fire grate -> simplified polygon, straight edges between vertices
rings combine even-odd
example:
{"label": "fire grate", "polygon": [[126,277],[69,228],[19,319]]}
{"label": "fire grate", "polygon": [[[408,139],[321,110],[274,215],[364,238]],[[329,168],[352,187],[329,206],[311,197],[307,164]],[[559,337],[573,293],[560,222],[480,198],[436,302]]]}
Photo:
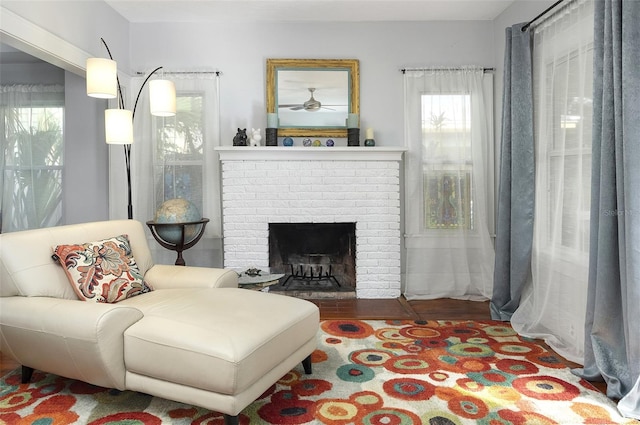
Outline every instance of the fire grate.
{"label": "fire grate", "polygon": [[318,265],[310,264],[298,264],[295,268],[293,264],[289,264],[290,272],[285,280],[282,284],[283,287],[287,287],[292,281],[304,281],[308,282],[321,281],[328,281],[338,289],[342,286],[332,272],[332,266],[330,263],[326,269],[322,264]]}

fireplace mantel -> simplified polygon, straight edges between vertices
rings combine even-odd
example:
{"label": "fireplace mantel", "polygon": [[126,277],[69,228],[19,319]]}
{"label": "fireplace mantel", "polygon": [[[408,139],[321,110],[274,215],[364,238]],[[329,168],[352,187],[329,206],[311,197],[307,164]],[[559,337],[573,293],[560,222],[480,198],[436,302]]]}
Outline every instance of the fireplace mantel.
{"label": "fireplace mantel", "polygon": [[214,149],[219,153],[221,161],[273,160],[281,161],[284,160],[308,160],[353,161],[400,161],[403,153],[408,149],[404,147],[284,147],[272,147],[262,146],[258,147],[242,146],[222,146]]}

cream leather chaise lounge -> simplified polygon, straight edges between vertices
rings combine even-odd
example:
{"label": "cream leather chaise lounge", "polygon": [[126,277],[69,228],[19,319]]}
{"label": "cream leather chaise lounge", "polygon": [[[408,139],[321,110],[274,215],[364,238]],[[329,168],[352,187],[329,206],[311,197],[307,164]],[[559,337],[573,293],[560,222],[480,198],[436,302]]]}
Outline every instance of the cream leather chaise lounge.
{"label": "cream leather chaise lounge", "polygon": [[[230,270],[153,264],[142,223],[132,220],[115,220],[56,227],[4,234],[0,235],[0,350],[16,359],[23,367],[23,381],[28,382],[35,369],[109,388],[138,391],[172,400],[199,406],[225,414],[225,424],[238,424],[238,414],[285,374],[302,362],[306,373],[311,373],[310,355],[315,350],[320,313],[313,303],[291,297],[237,288],[237,272]],[[113,303],[82,300],[68,278],[66,268],[52,257],[54,247],[100,241],[127,234],[131,253],[141,276],[153,290]],[[98,259],[108,266],[108,258],[94,248]],[[65,264],[71,267],[76,263],[70,256]]]}

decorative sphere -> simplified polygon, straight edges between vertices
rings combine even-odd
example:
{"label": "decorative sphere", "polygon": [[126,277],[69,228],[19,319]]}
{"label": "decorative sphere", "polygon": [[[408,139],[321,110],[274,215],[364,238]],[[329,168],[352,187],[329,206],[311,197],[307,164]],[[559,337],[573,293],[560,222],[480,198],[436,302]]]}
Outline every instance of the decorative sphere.
{"label": "decorative sphere", "polygon": [[316,140],[313,141],[313,145],[314,147],[318,147],[322,146],[322,145],[321,141],[316,139]]}
{"label": "decorative sphere", "polygon": [[326,146],[329,147],[333,147],[334,145],[334,140],[332,139],[328,139],[326,142]]}
{"label": "decorative sphere", "polygon": [[[199,221],[202,217],[196,206],[191,202],[181,198],[166,200],[156,211],[154,221],[157,223],[179,223]],[[156,231],[159,237],[166,242],[173,244],[179,244],[181,241],[182,233],[181,226],[156,226]],[[184,244],[191,242],[199,234],[202,224],[196,224],[194,225],[185,226],[184,231]]]}
{"label": "decorative sphere", "polygon": [[293,146],[294,142],[292,138],[290,137],[285,137],[283,141],[283,145],[286,146]]}
{"label": "decorative sphere", "polygon": [[303,146],[307,147],[311,146],[312,142],[310,138],[306,138],[304,139],[303,140]]}

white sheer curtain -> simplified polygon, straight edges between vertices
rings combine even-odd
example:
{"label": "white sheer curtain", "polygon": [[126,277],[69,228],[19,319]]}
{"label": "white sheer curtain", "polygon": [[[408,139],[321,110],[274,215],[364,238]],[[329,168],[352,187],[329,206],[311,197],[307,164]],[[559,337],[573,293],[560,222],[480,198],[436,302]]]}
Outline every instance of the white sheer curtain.
{"label": "white sheer curtain", "polygon": [[488,299],[492,294],[494,255],[490,232],[493,227],[493,200],[492,75],[477,67],[445,69],[407,70],[404,75],[405,93],[405,134],[408,151],[406,155],[405,198],[406,261],[404,294],[409,299],[459,298],[464,299]]}
{"label": "white sheer curtain", "polygon": [[[132,177],[134,218],[144,222],[152,220],[158,207],[166,200],[179,197],[194,202],[204,217],[210,219],[203,237],[197,245],[183,253],[188,266],[222,266],[221,241],[221,210],[219,172],[219,162],[214,148],[220,144],[219,107],[219,76],[213,72],[177,72],[163,75],[175,82],[177,97],[177,113],[175,117],[161,118],[149,114],[148,91],[145,87],[138,103],[134,120],[135,141],[132,147]],[[149,233],[149,242],[155,261],[162,263],[174,263],[177,253],[161,248]],[[126,213],[126,206],[124,200],[115,207]],[[133,80],[133,87],[139,87],[143,78]],[[114,157],[118,162],[122,154],[119,148]],[[113,177],[123,181],[124,173]]]}
{"label": "white sheer curtain", "polygon": [[0,132],[1,136],[0,155],[0,232],[6,232],[61,225],[63,211],[62,198],[63,159],[64,147],[64,86],[59,84],[51,85],[0,85]]}
{"label": "white sheer curtain", "polygon": [[534,128],[536,147],[536,198],[532,269],[533,282],[524,291],[520,305],[512,317],[511,322],[515,330],[524,335],[543,339],[555,350],[568,359],[581,363],[583,358],[584,332],[588,277],[589,230],[591,163],[593,28],[593,1],[574,1],[534,29],[533,63],[534,81]]}

